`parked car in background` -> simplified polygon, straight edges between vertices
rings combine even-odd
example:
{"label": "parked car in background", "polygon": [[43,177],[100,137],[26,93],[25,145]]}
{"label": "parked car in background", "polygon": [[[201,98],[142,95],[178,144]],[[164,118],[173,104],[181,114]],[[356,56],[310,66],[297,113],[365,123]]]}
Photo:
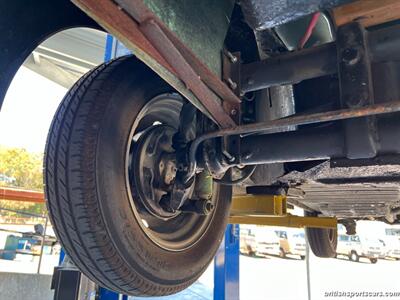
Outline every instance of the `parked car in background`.
{"label": "parked car in background", "polygon": [[241,226],[240,227],[240,252],[243,254],[251,255],[255,255],[256,251],[256,243],[254,230],[255,226],[247,225],[249,226],[243,225]]}
{"label": "parked car in background", "polygon": [[369,238],[358,235],[353,235],[351,236],[343,234],[339,234],[338,238],[337,251],[337,255],[342,255],[347,256],[350,260],[358,262],[361,257],[369,259],[371,263],[376,263],[378,259],[385,256],[385,250],[383,244],[377,239],[373,238]]}
{"label": "parked car in background", "polygon": [[400,260],[400,228],[393,228],[393,226],[390,228],[385,228],[385,235],[384,240],[386,248],[386,257],[391,258],[398,260]]}
{"label": "parked car in background", "polygon": [[0,186],[2,182],[4,185],[11,186],[15,185],[16,179],[13,177],[6,176],[5,174],[0,173]]}
{"label": "parked car in background", "polygon": [[304,232],[299,230],[298,231],[280,230],[276,230],[275,233],[279,239],[280,247],[280,252],[279,256],[284,258],[288,255],[298,255],[301,259],[305,259],[306,251],[306,245]]}
{"label": "parked car in background", "polygon": [[256,255],[260,256],[265,255],[279,255],[280,253],[280,242],[275,232],[267,227],[262,227],[260,226],[255,228],[256,253]]}

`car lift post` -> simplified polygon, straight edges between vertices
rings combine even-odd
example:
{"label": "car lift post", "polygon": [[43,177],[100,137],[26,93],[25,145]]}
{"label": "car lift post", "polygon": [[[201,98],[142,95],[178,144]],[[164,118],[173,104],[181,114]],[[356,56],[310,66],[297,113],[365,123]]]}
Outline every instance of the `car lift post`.
{"label": "car lift post", "polygon": [[214,300],[220,299],[239,300],[239,245],[240,241],[239,224],[228,224],[223,240],[214,259]]}

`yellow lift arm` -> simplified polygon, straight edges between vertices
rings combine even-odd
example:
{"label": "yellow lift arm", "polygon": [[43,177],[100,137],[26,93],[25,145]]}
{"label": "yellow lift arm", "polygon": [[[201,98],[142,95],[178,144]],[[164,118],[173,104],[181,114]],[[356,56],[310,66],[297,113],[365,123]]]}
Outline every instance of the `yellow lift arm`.
{"label": "yellow lift arm", "polygon": [[305,227],[324,228],[337,228],[337,219],[330,217],[309,217],[297,216],[287,213],[287,203],[286,196],[280,195],[238,195],[233,197],[232,202],[229,223],[234,224],[251,224],[260,225],[277,226],[301,228]]}

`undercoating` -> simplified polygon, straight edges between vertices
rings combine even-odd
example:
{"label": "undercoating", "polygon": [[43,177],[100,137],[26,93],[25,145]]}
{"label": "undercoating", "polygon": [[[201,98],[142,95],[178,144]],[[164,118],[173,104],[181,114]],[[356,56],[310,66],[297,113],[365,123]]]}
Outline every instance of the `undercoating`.
{"label": "undercoating", "polygon": [[343,167],[331,168],[329,161],[323,163],[303,172],[293,171],[279,178],[279,182],[289,185],[288,196],[296,203],[320,212],[324,215],[346,218],[362,218],[373,219],[380,216],[389,222],[394,222],[400,206],[400,170],[398,165],[368,166],[356,167]]}
{"label": "undercoating", "polygon": [[254,30],[262,30],[286,23],[310,14],[317,11],[321,11],[341,5],[352,1],[349,0],[296,0],[292,1],[282,0],[241,0],[241,4],[246,20]]}

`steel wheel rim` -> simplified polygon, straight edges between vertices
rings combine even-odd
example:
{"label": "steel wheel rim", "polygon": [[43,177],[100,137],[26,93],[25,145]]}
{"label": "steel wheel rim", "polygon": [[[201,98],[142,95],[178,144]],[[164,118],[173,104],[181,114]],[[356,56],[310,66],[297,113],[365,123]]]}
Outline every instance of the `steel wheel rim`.
{"label": "steel wheel rim", "polygon": [[179,115],[182,105],[182,97],[177,94],[168,93],[157,96],[151,99],[140,111],[133,123],[127,143],[127,147],[125,161],[125,176],[128,195],[133,213],[136,220],[147,237],[155,244],[165,250],[172,251],[183,251],[194,246],[201,238],[207,230],[214,217],[214,211],[206,216],[186,214],[181,213],[175,217],[167,220],[160,220],[148,214],[140,205],[138,201],[138,194],[131,182],[132,176],[132,146],[134,146],[136,135],[155,123],[156,122],[177,128],[179,121]]}

